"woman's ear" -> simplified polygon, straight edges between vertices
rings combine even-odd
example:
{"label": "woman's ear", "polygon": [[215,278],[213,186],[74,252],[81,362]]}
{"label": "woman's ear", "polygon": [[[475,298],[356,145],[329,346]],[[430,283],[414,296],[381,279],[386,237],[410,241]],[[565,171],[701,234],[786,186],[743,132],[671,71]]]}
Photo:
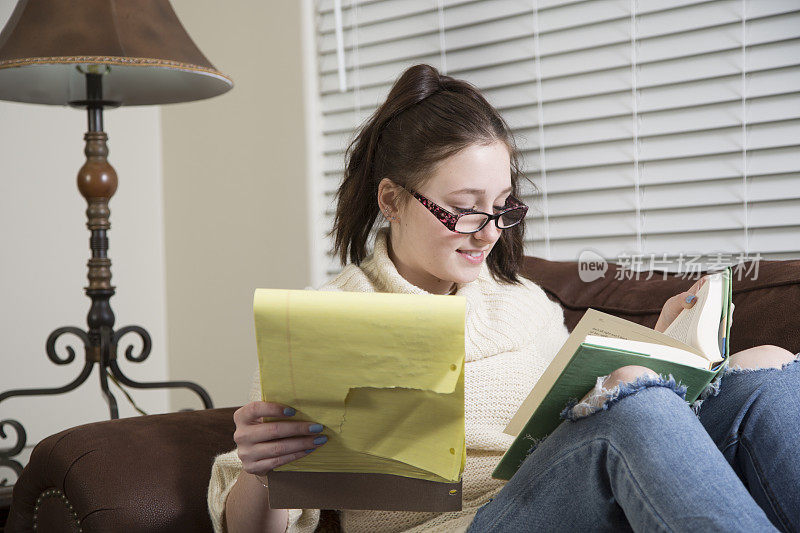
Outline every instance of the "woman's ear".
{"label": "woman's ear", "polygon": [[402,192],[402,188],[388,178],[383,178],[379,184],[377,194],[377,199],[379,207],[384,217],[391,221],[397,220],[399,212],[400,196]]}

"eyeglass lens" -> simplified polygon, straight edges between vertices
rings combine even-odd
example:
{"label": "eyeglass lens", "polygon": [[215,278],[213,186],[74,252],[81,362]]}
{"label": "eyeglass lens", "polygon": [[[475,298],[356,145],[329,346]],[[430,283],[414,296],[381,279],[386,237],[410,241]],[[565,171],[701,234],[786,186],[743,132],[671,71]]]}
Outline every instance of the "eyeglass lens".
{"label": "eyeglass lens", "polygon": [[[455,231],[467,233],[478,231],[486,222],[488,218],[486,214],[479,214],[470,214],[462,215],[458,220],[455,227]],[[525,212],[525,208],[516,208],[508,211],[501,216],[498,220],[498,226],[502,229],[516,225],[523,219]]]}

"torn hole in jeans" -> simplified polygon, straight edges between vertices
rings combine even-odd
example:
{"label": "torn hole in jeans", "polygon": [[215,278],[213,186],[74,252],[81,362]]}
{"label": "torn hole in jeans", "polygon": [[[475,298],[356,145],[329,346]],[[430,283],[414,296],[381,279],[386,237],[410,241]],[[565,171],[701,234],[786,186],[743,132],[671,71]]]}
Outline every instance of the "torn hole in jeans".
{"label": "torn hole in jeans", "polygon": [[630,382],[622,382],[607,390],[603,385],[604,381],[608,376],[601,376],[597,378],[595,385],[585,401],[570,400],[559,416],[565,420],[575,421],[588,416],[602,410],[607,410],[622,399],[646,388],[653,387],[664,387],[670,389],[683,399],[685,398],[687,387],[677,382],[671,374],[667,378],[662,375],[656,376],[641,376]]}
{"label": "torn hole in jeans", "polygon": [[732,365],[727,365],[725,369],[721,372],[722,376],[725,376],[733,374],[756,372],[766,370],[785,370],[786,368],[800,360],[800,352],[794,355],[792,360],[782,364],[780,368],[771,366],[761,367],[742,367],[738,365],[730,366]]}

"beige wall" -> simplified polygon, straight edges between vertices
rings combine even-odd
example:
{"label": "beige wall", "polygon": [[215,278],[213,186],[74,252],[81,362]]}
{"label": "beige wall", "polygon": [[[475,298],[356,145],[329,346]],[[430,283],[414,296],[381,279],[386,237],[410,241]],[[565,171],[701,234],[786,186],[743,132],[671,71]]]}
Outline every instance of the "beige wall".
{"label": "beige wall", "polygon": [[[308,172],[304,107],[304,75],[301,15],[303,8],[300,1],[264,1],[171,0],[175,10],[195,42],[216,67],[234,79],[235,86],[228,94],[206,101],[162,107],[167,316],[170,379],[193,379],[208,388],[217,407],[244,404],[250,376],[257,365],[252,314],[252,293],[256,287],[303,288],[310,283],[306,176]],[[199,405],[187,392],[174,392],[171,401],[172,410]]]}

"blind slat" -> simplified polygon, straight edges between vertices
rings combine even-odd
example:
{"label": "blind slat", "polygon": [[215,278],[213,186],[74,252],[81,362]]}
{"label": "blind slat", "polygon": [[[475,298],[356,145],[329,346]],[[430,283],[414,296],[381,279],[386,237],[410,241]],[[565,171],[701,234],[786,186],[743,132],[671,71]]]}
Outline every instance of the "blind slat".
{"label": "blind slat", "polygon": [[[743,196],[741,175],[707,179],[685,178],[674,181],[651,184],[645,183],[641,184],[642,208],[680,207],[686,205],[703,205],[703,202],[730,202],[733,198],[740,202]],[[633,178],[621,180],[617,187],[612,187],[607,181],[595,180],[588,182],[581,188],[574,184],[569,188],[555,179],[553,185],[562,185],[561,187],[549,186],[548,199],[551,215],[556,214],[559,201],[564,207],[564,213],[568,205],[573,211],[575,203],[582,203],[577,198],[598,198],[598,203],[607,201],[608,196],[628,193],[633,190]],[[790,198],[800,198],[800,190],[792,187],[800,178],[800,173],[788,173],[786,174],[748,175],[748,194],[750,202],[766,201]],[[539,201],[538,196],[529,191],[529,187],[525,187],[523,196],[530,201]],[[533,178],[540,192],[542,190],[540,178]]]}
{"label": "blind slat", "polygon": [[[658,211],[683,210],[714,206],[724,206],[727,210],[742,203],[743,191],[740,179],[734,181],[722,180],[715,182],[686,183],[681,186],[664,186],[644,187],[641,196],[641,212],[654,213]],[[584,214],[596,214],[629,213],[635,211],[635,194],[632,186],[622,189],[590,191],[552,195],[548,196],[548,210],[550,218],[574,216]],[[748,206],[758,206],[759,212],[772,209],[779,215],[780,202],[793,202],[792,207],[800,213],[796,200],[800,198],[800,191],[787,191],[783,188],[769,187],[769,183],[759,184],[757,179],[748,186],[749,200]],[[534,208],[532,218],[539,218],[541,197],[526,197],[525,201]],[[790,215],[786,220],[792,220],[794,215]]]}
{"label": "blind slat", "polygon": [[[704,232],[676,234],[647,235],[645,245],[640,253],[636,248],[635,236],[586,237],[569,240],[551,240],[552,260],[576,261],[583,250],[594,250],[604,257],[609,258],[619,257],[621,253],[632,254],[667,254],[674,257],[691,254],[707,254],[711,252],[736,252],[741,250],[742,229],[715,232]],[[758,228],[750,231],[750,254],[760,253],[775,254],[793,254],[792,257],[797,258],[797,250],[796,239],[800,226],[779,228]],[[544,239],[530,240],[526,245],[526,253],[542,256],[544,248]]]}

